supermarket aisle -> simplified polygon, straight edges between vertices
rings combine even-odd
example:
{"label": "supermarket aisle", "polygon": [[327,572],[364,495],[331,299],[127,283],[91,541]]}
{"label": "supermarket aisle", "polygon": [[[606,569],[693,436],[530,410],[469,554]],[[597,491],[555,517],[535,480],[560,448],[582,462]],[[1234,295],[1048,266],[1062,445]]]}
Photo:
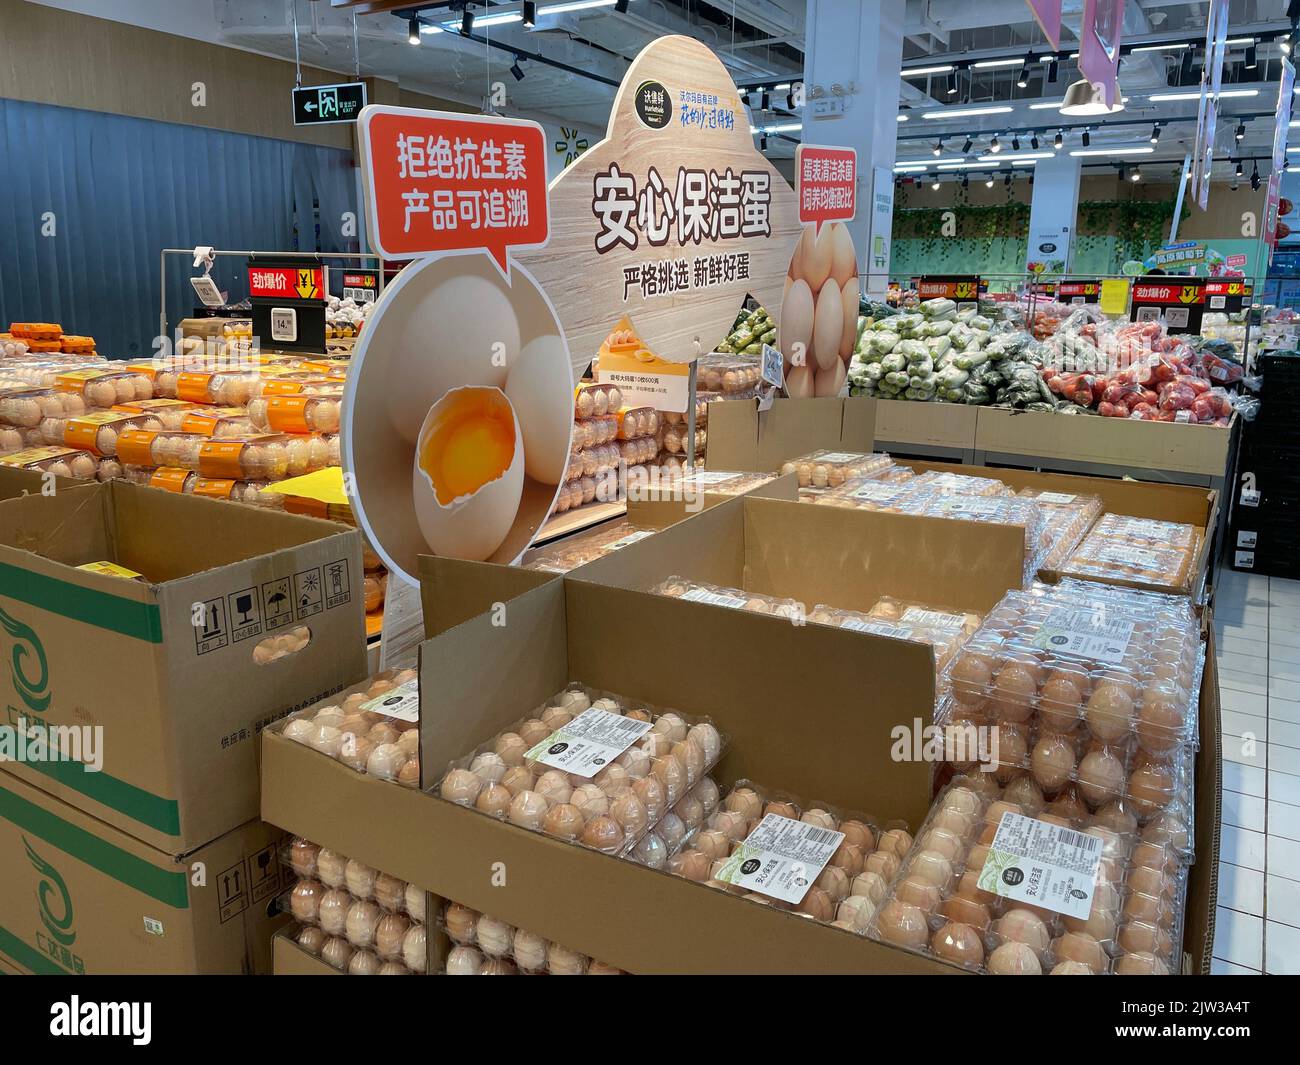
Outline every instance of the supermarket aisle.
{"label": "supermarket aisle", "polygon": [[1223,820],[1214,973],[1300,974],[1300,582],[1223,570],[1220,574],[1214,618],[1219,657],[1223,732]]}

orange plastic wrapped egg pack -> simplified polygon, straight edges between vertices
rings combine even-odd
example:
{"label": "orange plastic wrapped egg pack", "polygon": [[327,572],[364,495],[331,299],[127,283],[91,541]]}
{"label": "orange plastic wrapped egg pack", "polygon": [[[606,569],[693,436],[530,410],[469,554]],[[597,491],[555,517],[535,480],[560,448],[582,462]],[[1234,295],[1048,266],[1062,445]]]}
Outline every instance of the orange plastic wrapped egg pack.
{"label": "orange plastic wrapped egg pack", "polygon": [[[627,854],[706,775],[724,751],[727,740],[707,718],[688,718],[672,710],[661,711],[616,695],[573,683],[529,716],[451,765],[434,790],[442,798],[523,828],[610,854]],[[552,752],[563,737],[584,739]]]}
{"label": "orange plastic wrapped egg pack", "polygon": [[282,909],[292,914],[298,924],[289,935],[299,948],[349,975],[409,975],[426,973],[429,943],[426,927],[426,893],[417,886],[297,836],[284,848],[281,859],[297,878],[282,901]]}
{"label": "orange plastic wrapped egg pack", "polygon": [[541,936],[455,902],[447,901],[438,915],[438,922],[450,945],[440,971],[449,975],[623,975],[622,970],[562,946]]}
{"label": "orange plastic wrapped egg pack", "polygon": [[[874,817],[811,801],[743,779],[736,782],[683,848],[666,862],[669,872],[759,904],[792,912],[859,935],[865,934],[900,859],[912,842],[904,826],[881,825]],[[766,841],[798,834],[808,864],[789,876],[774,875],[762,889],[748,880],[747,860],[766,854]],[[758,859],[766,867],[767,856]]]}
{"label": "orange plastic wrapped egg pack", "polygon": [[1063,573],[1092,580],[1154,585],[1181,591],[1189,589],[1201,537],[1199,531],[1191,525],[1107,513],[1092,529],[1061,567]]}

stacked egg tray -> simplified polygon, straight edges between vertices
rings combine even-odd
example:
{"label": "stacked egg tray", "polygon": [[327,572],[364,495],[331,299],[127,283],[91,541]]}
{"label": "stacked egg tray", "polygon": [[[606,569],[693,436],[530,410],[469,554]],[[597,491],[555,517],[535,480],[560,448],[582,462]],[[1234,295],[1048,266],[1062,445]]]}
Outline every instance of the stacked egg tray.
{"label": "stacked egg tray", "polygon": [[[107,480],[121,470],[106,469],[110,464],[87,452],[59,446],[36,446],[8,451],[0,450],[0,467],[13,468],[47,472],[53,476],[86,480],[94,479]],[[0,441],[5,431],[0,428]]]}
{"label": "stacked egg tray", "polygon": [[1193,525],[1111,514],[1105,514],[1060,567],[1063,574],[1100,581],[1118,581],[1160,585],[1184,591],[1189,590],[1200,539],[1200,532]]}
{"label": "stacked egg tray", "polygon": [[864,478],[873,477],[882,473],[894,464],[887,454],[877,453],[868,454],[821,449],[783,463],[780,471],[782,475],[795,473],[800,489],[822,489],[838,487],[853,478]]}
{"label": "stacked egg tray", "polygon": [[713,777],[706,775],[683,796],[638,843],[629,856],[634,862],[658,870],[667,869],[674,858],[687,847],[704,826],[705,820],[717,810],[721,800],[720,789]]}
{"label": "stacked egg tray", "polygon": [[418,675],[412,667],[389,669],[287,718],[278,728],[284,738],[303,744],[355,770],[411,787],[420,787]]}
{"label": "stacked egg tray", "polygon": [[1096,496],[1046,491],[1026,487],[1016,494],[1022,498],[1033,499],[1039,506],[1043,521],[1042,538],[1047,547],[1041,560],[1041,569],[1059,569],[1103,513],[1102,500]]}
{"label": "stacked egg tray", "polygon": [[788,618],[793,621],[801,621],[806,618],[806,610],[803,604],[791,598],[777,597],[762,593],[697,581],[673,575],[650,590],[656,594],[732,609],[742,609],[752,612]]}
{"label": "stacked egg tray", "polygon": [[557,573],[564,573],[653,534],[654,530],[638,529],[625,519],[607,523],[565,539],[525,552],[522,562],[524,568]]}
{"label": "stacked egg tray", "polygon": [[775,474],[756,472],[701,470],[682,471],[672,476],[671,485],[674,491],[698,495],[705,493],[731,496],[740,495],[772,482],[776,478]]}
{"label": "stacked egg tray", "polygon": [[938,494],[952,494],[981,497],[1009,496],[1013,494],[1008,486],[995,479],[950,472],[926,471],[916,476],[911,483],[916,489],[928,489]]}
{"label": "stacked egg tray", "polygon": [[624,975],[623,971],[560,945],[541,936],[454,902],[446,902],[439,913],[439,925],[452,944],[442,970],[446,975]]}
{"label": "stacked egg tray", "polygon": [[[708,719],[692,718],[573,683],[516,725],[452,764],[433,790],[442,798],[515,825],[610,854],[626,855],[719,760],[727,741]],[[593,754],[608,754],[632,741],[617,757],[592,761]],[[547,750],[564,740],[568,749],[558,757]],[[554,767],[557,758],[573,770]],[[576,754],[587,761],[567,761]]]}
{"label": "stacked egg tray", "polygon": [[[910,485],[915,478],[906,467],[892,467],[877,475],[866,477],[852,476],[836,487],[821,491],[800,489],[801,500],[823,505],[837,506],[893,513],[907,513],[906,503],[911,494]],[[898,476],[905,472],[907,476]]]}
{"label": "stacked egg tray", "polygon": [[758,356],[748,357],[717,353],[703,354],[697,360],[697,386],[702,393],[722,393],[718,398],[729,399],[749,398],[756,394],[761,380],[761,360]]}
{"label": "stacked egg tray", "polygon": [[0,352],[7,357],[20,357],[30,352],[36,353],[96,355],[94,337],[65,334],[61,325],[54,323],[14,322],[7,333],[0,335],[0,341],[4,342]]}
{"label": "stacked egg tray", "polygon": [[1024,557],[1021,586],[1028,587],[1034,580],[1052,546],[1043,517],[1042,509],[1036,501],[1008,495],[969,495],[947,491],[931,482],[924,481],[925,474],[903,483],[909,488],[906,499],[902,504],[905,513],[925,517],[1019,527],[1024,531]]}
{"label": "stacked egg tray", "polygon": [[[903,827],[883,827],[870,817],[813,801],[740,779],[681,851],[668,860],[668,869],[673,874],[743,898],[751,902],[793,912],[856,934],[865,934],[871,918],[912,839]],[[744,880],[744,863],[759,856],[766,870],[772,870],[771,856],[780,852],[783,842],[802,835],[804,843],[783,854],[785,869],[771,873],[772,894],[751,890]],[[821,865],[806,848],[808,844],[820,848]],[[816,876],[811,876],[811,865],[817,865]]]}
{"label": "stacked egg tray", "polygon": [[[258,434],[216,439],[197,433],[163,430],[160,424],[146,425],[133,422],[113,431],[111,440],[99,440],[100,453],[117,457],[123,466],[184,468],[208,478],[261,481],[279,481],[338,464],[340,447],[338,434]],[[103,439],[105,429],[98,432]],[[102,450],[111,445],[111,452]]]}
{"label": "stacked egg tray", "polygon": [[291,936],[300,948],[349,975],[409,975],[425,973],[427,968],[426,897],[423,889],[297,836],[285,849],[283,860],[299,878],[280,905],[300,924]]}
{"label": "stacked egg tray", "polygon": [[1197,744],[1197,700],[1204,660],[1197,622],[1186,599],[1076,581],[1006,594],[947,668],[944,688],[952,694],[936,711],[936,722],[945,732],[950,764],[959,772],[972,769],[971,748],[957,746],[979,726],[997,726],[997,775],[1004,783],[1026,773],[1048,798],[1064,792],[1077,793],[1092,811],[1116,804],[1143,824],[1162,818],[1189,821],[1193,807],[1192,765]]}
{"label": "stacked egg tray", "polygon": [[252,429],[264,433],[336,433],[340,428],[342,400],[342,388],[336,385],[332,389],[309,393],[264,396],[247,400],[247,416]]}
{"label": "stacked egg tray", "polygon": [[[575,418],[570,454],[552,513],[559,514],[596,500],[609,501],[616,499],[618,494],[618,469],[621,458],[618,411],[605,411],[601,414]],[[595,386],[578,392],[578,396],[599,396],[608,401],[609,394],[621,395],[618,389]]]}
{"label": "stacked egg tray", "polygon": [[[1176,855],[1175,841],[1154,822],[1139,834],[1136,820],[1116,805],[1094,812],[1074,794],[1064,793],[1048,804],[1030,788],[1000,787],[992,774],[976,772],[955,779],[939,793],[913,844],[907,851],[866,931],[872,939],[977,972],[996,975],[1039,975],[1166,974],[1179,971],[1188,874]],[[1018,855],[992,847],[1006,816],[1015,814],[1045,824],[1028,827],[1036,840],[1052,831],[1084,858],[1072,877],[1052,877],[1037,902],[1047,903],[1052,891],[1092,893],[1085,913],[1073,915],[1008,895],[1006,885],[1021,882],[999,874],[1017,867]],[[1094,879],[1088,880],[1086,866],[1095,857]]]}
{"label": "stacked egg tray", "polygon": [[[158,467],[122,466],[113,459],[100,461],[99,470],[105,479],[112,477],[174,493],[200,496],[244,503],[271,509],[284,509],[284,497],[275,490],[272,482],[207,478],[182,467]],[[69,466],[74,467],[78,460],[74,459]]]}

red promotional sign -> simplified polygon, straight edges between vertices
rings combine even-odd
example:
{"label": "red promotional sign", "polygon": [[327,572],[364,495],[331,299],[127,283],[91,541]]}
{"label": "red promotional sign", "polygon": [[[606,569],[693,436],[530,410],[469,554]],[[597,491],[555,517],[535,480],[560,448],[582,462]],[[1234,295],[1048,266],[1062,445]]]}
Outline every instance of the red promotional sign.
{"label": "red promotional sign", "polygon": [[855,149],[801,144],[796,147],[796,166],[800,222],[821,224],[832,221],[846,221],[854,218],[856,211],[857,159]]}
{"label": "red promotional sign", "polygon": [[250,296],[267,299],[323,299],[325,288],[322,268],[268,267],[250,267],[248,274]]}
{"label": "red promotional sign", "polygon": [[1225,296],[1236,296],[1245,294],[1245,285],[1239,281],[1215,280],[1208,280],[1205,287],[1207,295],[1212,296],[1220,295]]}
{"label": "red promotional sign", "polygon": [[343,283],[344,287],[358,288],[375,288],[377,284],[377,279],[376,274],[372,272],[361,274],[344,273],[343,277]]}
{"label": "red promotional sign", "polygon": [[546,136],[540,124],[492,116],[474,116],[378,105],[365,107],[358,121],[367,216],[373,248],[385,258],[406,258],[467,249],[486,249],[505,272],[508,248],[534,248],[546,244],[549,234],[546,170]]}
{"label": "red promotional sign", "polygon": [[1205,293],[1205,282],[1196,280],[1191,280],[1186,283],[1174,284],[1161,284],[1139,283],[1134,285],[1132,299],[1133,303],[1163,303],[1192,305],[1204,303]]}
{"label": "red promotional sign", "polygon": [[920,299],[945,298],[954,300],[971,301],[978,299],[981,281],[977,276],[927,277],[919,278],[916,288]]}

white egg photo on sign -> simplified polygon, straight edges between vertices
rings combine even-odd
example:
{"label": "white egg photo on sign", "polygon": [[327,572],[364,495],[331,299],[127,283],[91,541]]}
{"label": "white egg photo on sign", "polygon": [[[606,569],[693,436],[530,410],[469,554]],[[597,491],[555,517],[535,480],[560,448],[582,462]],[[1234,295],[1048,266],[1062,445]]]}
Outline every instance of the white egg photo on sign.
{"label": "white egg photo on sign", "polygon": [[347,382],[341,431],[343,467],[351,477],[352,500],[357,519],[387,566],[418,583],[418,555],[427,554],[478,561],[513,562],[526,549],[549,511],[564,474],[573,426],[573,380],[567,343],[548,297],[527,271],[513,263],[506,279],[487,254],[473,250],[411,263],[385,290],[360,337]]}
{"label": "white egg photo on sign", "polygon": [[839,395],[844,387],[856,337],[859,302],[859,287],[856,254],[851,234],[844,222],[824,222],[819,231],[812,222],[804,226],[787,274],[779,322],[778,346],[784,357],[786,392],[792,399]]}

